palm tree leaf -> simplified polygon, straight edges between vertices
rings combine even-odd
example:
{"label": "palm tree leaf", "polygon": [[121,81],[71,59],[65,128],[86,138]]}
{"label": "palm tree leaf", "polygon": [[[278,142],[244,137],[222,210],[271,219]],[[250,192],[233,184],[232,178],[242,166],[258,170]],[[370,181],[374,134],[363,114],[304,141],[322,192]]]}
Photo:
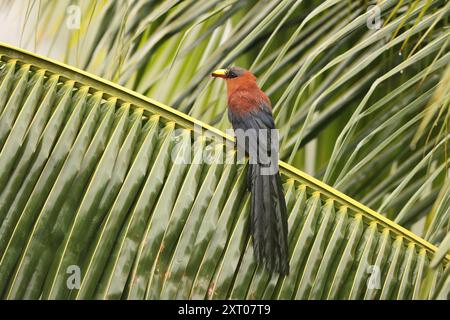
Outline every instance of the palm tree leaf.
{"label": "palm tree leaf", "polygon": [[[249,196],[245,191],[245,164],[236,163],[234,150],[224,152],[233,140],[217,129],[132,91],[72,67],[2,44],[0,48],[2,74],[0,96],[6,97],[0,120],[4,123],[0,157],[7,183],[1,190],[1,228],[0,293],[7,299],[31,298],[54,299],[124,298],[137,299],[180,298],[254,298],[403,299],[417,298],[421,294],[428,298],[448,295],[448,285],[445,278],[449,257],[439,253],[440,262],[427,283],[427,268],[437,249],[431,244],[395,223],[327,185],[283,162],[279,166],[284,179],[289,214],[289,237],[291,274],[284,278],[269,274],[255,264],[248,232]],[[80,288],[69,286],[67,270],[77,265],[81,272]],[[227,156],[225,163],[199,161],[205,157],[217,160]]]}

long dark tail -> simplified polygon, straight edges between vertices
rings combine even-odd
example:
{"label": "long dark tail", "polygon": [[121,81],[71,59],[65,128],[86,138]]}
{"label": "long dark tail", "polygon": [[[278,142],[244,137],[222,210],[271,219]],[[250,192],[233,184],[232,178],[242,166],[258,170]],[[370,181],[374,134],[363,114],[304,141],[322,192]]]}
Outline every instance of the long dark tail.
{"label": "long dark tail", "polygon": [[287,210],[280,176],[278,172],[273,175],[265,175],[261,174],[262,165],[258,164],[250,164],[248,169],[247,182],[248,188],[252,195],[250,228],[253,239],[253,244],[254,250],[258,264],[262,262],[270,272],[275,272],[281,275],[287,275],[289,271],[288,240],[288,233]]}

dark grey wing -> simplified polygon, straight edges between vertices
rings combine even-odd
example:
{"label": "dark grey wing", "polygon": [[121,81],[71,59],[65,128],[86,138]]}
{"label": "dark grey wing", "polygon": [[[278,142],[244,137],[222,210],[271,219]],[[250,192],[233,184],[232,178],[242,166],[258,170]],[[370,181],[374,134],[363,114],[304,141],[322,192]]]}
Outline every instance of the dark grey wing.
{"label": "dark grey wing", "polygon": [[[269,106],[263,103],[258,107],[249,112],[242,114],[233,113],[229,108],[228,112],[228,116],[234,130],[238,148],[245,151],[249,156],[252,163],[257,163],[268,164],[271,159],[266,159],[274,153],[278,153],[278,136],[276,131],[272,112]],[[276,138],[276,140],[271,139]]]}
{"label": "dark grey wing", "polygon": [[278,170],[278,135],[275,129],[274,121],[271,110],[268,106],[263,105],[259,108],[253,110],[242,116],[229,111],[229,118],[234,128],[238,148],[248,153],[250,162],[247,173],[247,188],[252,193],[250,230],[253,238],[253,246],[257,261],[264,264],[269,271],[285,275],[289,274],[288,235],[287,211],[281,179]]}

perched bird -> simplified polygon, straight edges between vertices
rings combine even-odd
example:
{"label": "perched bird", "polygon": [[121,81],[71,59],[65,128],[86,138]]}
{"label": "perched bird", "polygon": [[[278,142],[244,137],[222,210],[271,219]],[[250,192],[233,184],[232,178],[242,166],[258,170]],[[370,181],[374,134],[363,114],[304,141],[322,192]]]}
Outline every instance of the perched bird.
{"label": "perched bird", "polygon": [[[251,210],[250,229],[253,239],[253,246],[257,262],[263,263],[269,271],[285,275],[289,273],[287,210],[280,175],[278,171],[278,149],[273,147],[275,140],[274,133],[275,127],[270,99],[257,85],[256,78],[250,71],[237,67],[231,67],[226,69],[219,69],[213,72],[211,76],[226,79],[228,95],[228,116],[235,132],[237,147],[243,149],[249,157],[249,166],[247,174],[247,187],[251,194]],[[245,135],[245,140],[236,134],[238,130],[243,131]],[[267,170],[275,164],[276,170]],[[267,158],[276,160],[268,163]],[[264,131],[265,134],[258,134]]]}

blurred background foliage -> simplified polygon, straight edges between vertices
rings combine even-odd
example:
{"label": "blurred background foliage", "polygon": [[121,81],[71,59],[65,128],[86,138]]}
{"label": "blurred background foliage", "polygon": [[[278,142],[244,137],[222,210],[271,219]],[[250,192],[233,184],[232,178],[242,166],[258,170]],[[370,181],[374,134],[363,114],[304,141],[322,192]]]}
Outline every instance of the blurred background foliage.
{"label": "blurred background foliage", "polygon": [[441,252],[446,252],[450,246],[448,234],[450,223],[449,141],[450,93],[450,2],[437,0],[364,1],[222,0],[130,0],[126,1],[48,0],[13,1],[3,0],[0,5],[0,40],[54,58],[125,86],[182,111],[222,130],[230,127],[226,114],[226,95],[224,82],[212,80],[208,75],[216,67],[238,65],[251,70],[258,78],[258,82],[271,99],[280,135],[281,159],[310,174],[392,219],[434,244],[446,243]]}

